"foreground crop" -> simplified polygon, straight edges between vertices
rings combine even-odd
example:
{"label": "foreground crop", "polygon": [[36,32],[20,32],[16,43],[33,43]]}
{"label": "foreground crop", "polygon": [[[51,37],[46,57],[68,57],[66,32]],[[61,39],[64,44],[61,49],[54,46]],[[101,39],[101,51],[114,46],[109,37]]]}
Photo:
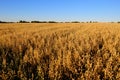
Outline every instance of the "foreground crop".
{"label": "foreground crop", "polygon": [[50,23],[42,24],[33,24],[27,23],[29,24],[0,24],[0,79],[7,80],[11,80],[15,79],[24,80],[30,79],[37,80],[73,80],[79,80],[83,79],[88,80],[102,80],[100,79],[116,80],[120,79],[120,24],[114,23],[75,23],[77,24],[71,23],[56,23],[48,24]]}

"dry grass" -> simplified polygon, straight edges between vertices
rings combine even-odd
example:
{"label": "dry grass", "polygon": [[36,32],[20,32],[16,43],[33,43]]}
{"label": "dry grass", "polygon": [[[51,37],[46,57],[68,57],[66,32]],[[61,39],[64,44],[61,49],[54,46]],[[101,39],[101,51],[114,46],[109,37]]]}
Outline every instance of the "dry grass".
{"label": "dry grass", "polygon": [[20,80],[29,80],[27,79],[34,80],[103,80],[101,79],[108,80],[119,80],[120,78],[120,24],[114,23],[57,23],[33,24],[28,23],[22,24],[15,23],[13,24],[0,24],[0,79],[5,80],[11,80],[15,79]]}

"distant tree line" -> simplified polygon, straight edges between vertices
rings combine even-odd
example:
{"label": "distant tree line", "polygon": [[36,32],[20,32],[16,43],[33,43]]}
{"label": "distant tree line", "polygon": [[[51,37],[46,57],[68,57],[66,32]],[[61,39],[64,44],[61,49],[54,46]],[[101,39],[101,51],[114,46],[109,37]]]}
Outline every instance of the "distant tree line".
{"label": "distant tree line", "polygon": [[47,21],[31,21],[31,23],[47,23]]}
{"label": "distant tree line", "polygon": [[31,23],[28,21],[20,20],[18,23]]}
{"label": "distant tree line", "polygon": [[29,21],[31,22],[27,21],[20,20],[18,23],[59,23],[55,21]]}
{"label": "distant tree line", "polygon": [[[21,20],[17,22],[17,23],[99,23],[96,21],[89,21],[85,22],[75,21],[68,22],[70,21],[66,22],[62,22],[52,21],[40,21],[34,20],[36,21],[29,21]],[[0,23],[16,23],[16,22],[10,22],[4,21],[0,21]],[[109,22],[112,23],[120,23],[120,21],[116,22]]]}
{"label": "distant tree line", "polygon": [[[63,22],[51,21],[40,21],[34,20],[36,21],[29,21],[21,20],[16,23],[97,23],[97,21],[93,21],[85,22],[74,21],[68,22]],[[17,22],[12,22],[0,21],[0,23],[15,23]]]}
{"label": "distant tree line", "polygon": [[0,23],[15,23],[13,22],[12,22],[0,21]]}
{"label": "distant tree line", "polygon": [[[21,20],[17,22],[17,23],[58,23],[60,22],[52,21],[29,21]],[[10,22],[4,21],[0,21],[0,23],[16,23],[16,22]]]}
{"label": "distant tree line", "polygon": [[120,21],[117,22],[120,23]]}

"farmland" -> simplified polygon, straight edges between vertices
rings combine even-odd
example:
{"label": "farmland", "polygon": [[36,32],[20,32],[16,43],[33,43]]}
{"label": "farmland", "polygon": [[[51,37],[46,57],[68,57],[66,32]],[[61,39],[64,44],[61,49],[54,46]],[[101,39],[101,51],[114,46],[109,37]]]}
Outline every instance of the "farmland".
{"label": "farmland", "polygon": [[120,24],[116,23],[2,23],[4,24],[0,24],[0,79],[3,80],[11,80],[15,79],[20,80],[29,80],[27,79],[34,80],[100,80],[104,79],[105,80],[119,80],[120,78]]}

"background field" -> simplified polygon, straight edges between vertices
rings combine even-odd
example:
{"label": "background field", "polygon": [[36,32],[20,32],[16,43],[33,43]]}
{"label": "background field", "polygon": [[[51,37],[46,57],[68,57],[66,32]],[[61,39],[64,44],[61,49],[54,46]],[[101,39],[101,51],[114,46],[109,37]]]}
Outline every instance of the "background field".
{"label": "background field", "polygon": [[30,79],[33,80],[100,80],[104,79],[107,80],[119,80],[120,78],[120,24],[116,23],[37,23],[13,23],[9,24],[5,23],[6,24],[0,24],[0,79],[7,80],[19,79],[26,80]]}

